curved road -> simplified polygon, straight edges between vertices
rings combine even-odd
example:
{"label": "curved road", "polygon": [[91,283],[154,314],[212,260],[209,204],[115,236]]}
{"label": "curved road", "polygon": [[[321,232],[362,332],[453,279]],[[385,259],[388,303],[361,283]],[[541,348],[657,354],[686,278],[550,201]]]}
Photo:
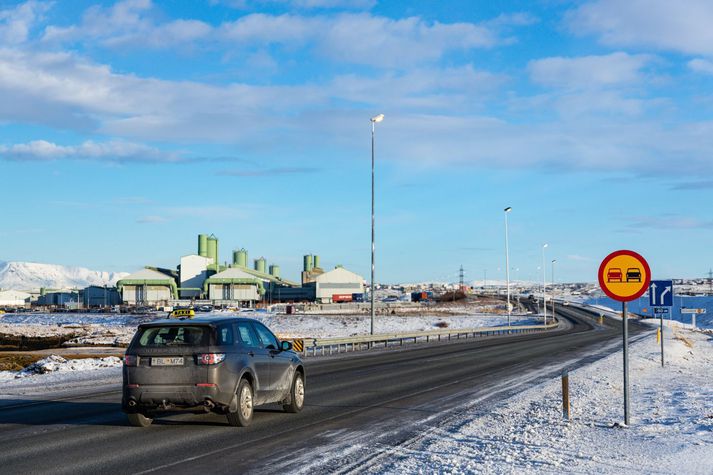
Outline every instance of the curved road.
{"label": "curved road", "polygon": [[[3,473],[208,473],[343,472],[358,471],[379,457],[375,446],[395,446],[463,411],[482,408],[546,378],[555,377],[563,367],[576,367],[620,349],[620,322],[597,325],[587,312],[562,306],[559,328],[551,332],[448,343],[411,345],[398,350],[388,350],[306,359],[307,397],[305,410],[298,415],[284,414],[277,406],[257,410],[251,428],[235,428],[227,426],[224,416],[180,414],[157,419],[151,427],[144,429],[129,427],[120,408],[120,387],[108,386],[61,399],[0,399],[0,465]],[[630,333],[633,338],[644,329],[631,322]]]}

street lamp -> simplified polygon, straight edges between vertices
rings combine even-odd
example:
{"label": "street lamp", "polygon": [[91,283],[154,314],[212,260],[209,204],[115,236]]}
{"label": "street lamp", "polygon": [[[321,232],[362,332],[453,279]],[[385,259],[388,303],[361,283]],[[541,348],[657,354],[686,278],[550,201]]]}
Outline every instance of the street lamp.
{"label": "street lamp", "polygon": [[371,297],[370,302],[371,306],[370,310],[371,316],[371,334],[374,335],[374,325],[375,309],[374,305],[375,301],[375,216],[375,182],[374,178],[375,160],[375,124],[384,120],[384,114],[380,114],[371,118],[371,190]]}
{"label": "street lamp", "polygon": [[546,296],[546,279],[545,256],[545,250],[549,245],[546,243],[542,245],[542,260],[543,282],[543,288],[542,286],[543,291],[542,296],[543,300],[544,318],[544,324],[547,325],[547,319]]}
{"label": "street lamp", "polygon": [[508,229],[508,214],[512,211],[512,207],[507,207],[504,209],[505,217],[505,239],[506,261],[506,282],[507,300],[508,322],[508,326],[512,325],[511,324],[511,318],[510,295],[510,289],[509,266],[509,252]]}
{"label": "street lamp", "polygon": [[554,288],[555,282],[555,263],[558,261],[554,258],[551,262],[552,268],[551,272],[552,292],[552,314],[554,320],[555,314],[555,286]]}

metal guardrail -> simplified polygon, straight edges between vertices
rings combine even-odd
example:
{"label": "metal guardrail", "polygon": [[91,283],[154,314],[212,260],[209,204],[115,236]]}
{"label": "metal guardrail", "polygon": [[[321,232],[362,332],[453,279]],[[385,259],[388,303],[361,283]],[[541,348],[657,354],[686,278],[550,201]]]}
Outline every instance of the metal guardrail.
{"label": "metal guardrail", "polygon": [[383,334],[336,338],[303,338],[304,350],[300,354],[304,356],[331,355],[335,353],[360,351],[375,347],[403,346],[405,342],[414,343],[418,342],[445,341],[456,339],[481,338],[491,336],[521,333],[530,333],[554,329],[560,323],[553,323],[546,325],[531,325],[470,328],[443,330],[437,330],[409,333]]}

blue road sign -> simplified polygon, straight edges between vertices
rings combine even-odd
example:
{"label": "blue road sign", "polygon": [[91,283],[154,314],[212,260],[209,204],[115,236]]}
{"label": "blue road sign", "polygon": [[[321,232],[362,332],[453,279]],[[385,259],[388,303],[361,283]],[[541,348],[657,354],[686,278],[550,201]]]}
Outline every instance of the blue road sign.
{"label": "blue road sign", "polygon": [[652,280],[649,287],[649,301],[651,306],[662,307],[673,307],[673,284],[671,280]]}

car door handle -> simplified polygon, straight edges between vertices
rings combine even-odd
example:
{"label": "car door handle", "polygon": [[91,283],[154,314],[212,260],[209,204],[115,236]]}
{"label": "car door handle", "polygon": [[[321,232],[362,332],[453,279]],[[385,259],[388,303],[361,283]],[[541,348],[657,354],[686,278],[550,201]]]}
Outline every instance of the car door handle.
{"label": "car door handle", "polygon": [[255,353],[251,351],[247,353],[249,354],[248,355],[252,357],[254,357]]}

